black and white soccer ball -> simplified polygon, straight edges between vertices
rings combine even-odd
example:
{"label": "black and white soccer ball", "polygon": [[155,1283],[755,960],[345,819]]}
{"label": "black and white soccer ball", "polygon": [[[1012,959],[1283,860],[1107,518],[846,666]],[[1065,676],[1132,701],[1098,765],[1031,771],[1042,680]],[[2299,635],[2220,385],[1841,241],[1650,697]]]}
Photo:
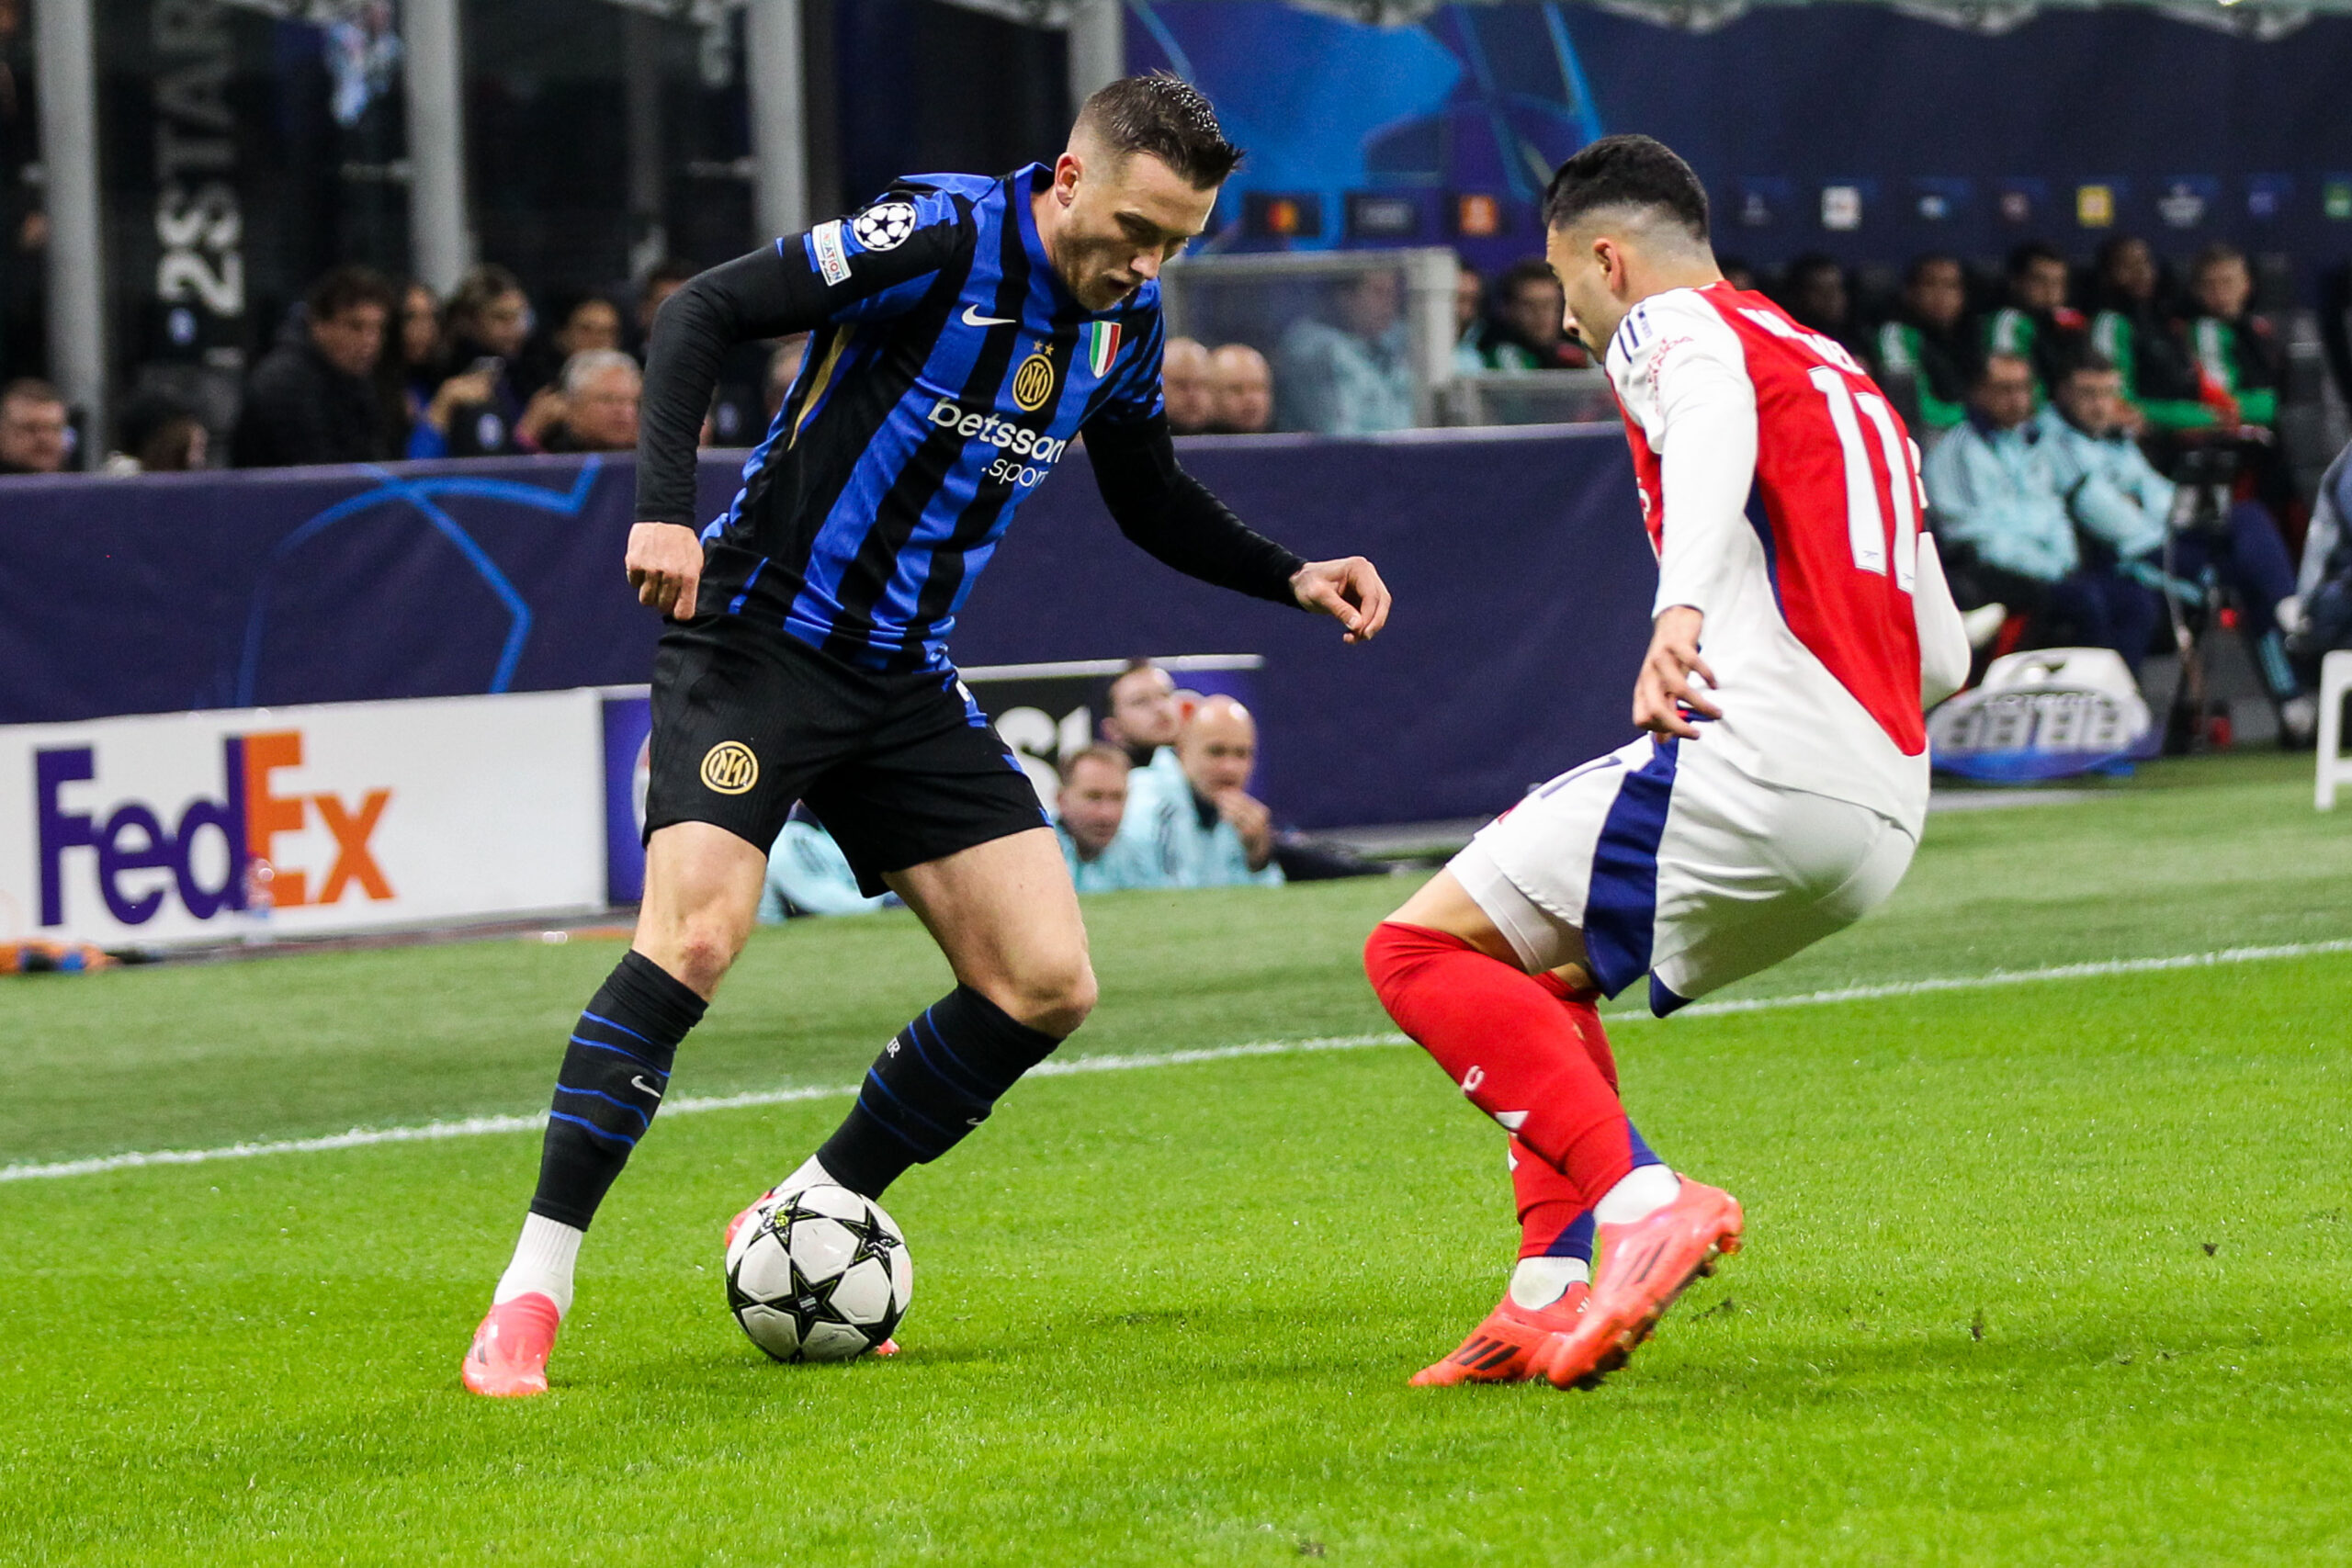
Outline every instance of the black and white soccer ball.
{"label": "black and white soccer ball", "polygon": [[852,231],[862,247],[868,252],[888,251],[902,243],[914,230],[917,216],[915,208],[909,202],[893,200],[878,203],[857,214],[852,221]]}
{"label": "black and white soccer ball", "polygon": [[875,1348],[890,1337],[911,1302],[912,1262],[899,1227],[880,1207],[860,1194],[832,1184],[818,1184],[764,1196],[729,1239],[726,1255],[726,1280],[730,1311],[752,1341],[774,1359],[785,1362],[848,1360]]}

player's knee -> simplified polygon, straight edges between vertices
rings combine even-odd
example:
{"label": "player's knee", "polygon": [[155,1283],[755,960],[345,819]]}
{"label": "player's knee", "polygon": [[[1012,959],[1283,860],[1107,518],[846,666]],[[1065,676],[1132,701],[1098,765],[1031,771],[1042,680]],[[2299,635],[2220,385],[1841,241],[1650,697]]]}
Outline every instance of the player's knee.
{"label": "player's knee", "polygon": [[708,916],[691,916],[680,921],[668,934],[667,951],[652,956],[686,986],[708,997],[739,955],[746,935],[733,922]]}
{"label": "player's knee", "polygon": [[1046,1034],[1061,1037],[1073,1033],[1085,1021],[1098,999],[1099,988],[1090,962],[1082,951],[1029,965],[1009,984],[1010,997],[1000,1003],[1016,1021]]}

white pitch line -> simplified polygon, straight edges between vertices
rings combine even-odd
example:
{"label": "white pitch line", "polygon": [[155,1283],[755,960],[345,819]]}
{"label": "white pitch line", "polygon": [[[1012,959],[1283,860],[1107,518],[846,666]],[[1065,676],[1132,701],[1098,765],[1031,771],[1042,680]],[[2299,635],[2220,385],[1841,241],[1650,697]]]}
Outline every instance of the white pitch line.
{"label": "white pitch line", "polygon": [[[1696,1003],[1675,1015],[1682,1019],[2040,983],[2132,975],[2352,953],[2352,938],[2321,942],[2241,948],[2155,958],[2104,961],[1833,989],[1783,997]],[[287,1154],[303,1154],[542,1129],[545,1115],[481,1116],[408,1126],[358,1130],[304,1139],[246,1143],[204,1149],[137,1152],[58,1162],[0,1167],[0,1183],[74,1177],[150,1167],[191,1165]],[[1393,1046],[1409,1043],[1402,1033],[1386,1032],[1291,1040],[1274,1040],[1157,1053],[1116,1054],[1047,1059],[1026,1076],[1039,1077],[1138,1070],[1238,1059]],[[859,1086],[795,1087],[724,1096],[683,1098],[664,1104],[663,1115],[670,1116],[852,1097]],[[1648,1021],[1646,1012],[1610,1014],[1611,1022]]]}

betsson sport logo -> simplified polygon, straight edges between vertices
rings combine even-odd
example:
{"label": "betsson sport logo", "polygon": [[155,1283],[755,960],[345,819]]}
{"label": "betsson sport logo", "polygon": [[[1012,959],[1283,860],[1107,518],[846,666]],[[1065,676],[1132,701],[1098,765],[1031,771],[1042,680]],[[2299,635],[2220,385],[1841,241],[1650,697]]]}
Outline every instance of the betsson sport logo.
{"label": "betsson sport logo", "polygon": [[[34,752],[41,927],[66,924],[68,888],[94,888],[115,920],[129,927],[147,924],[174,893],[188,915],[200,921],[250,907],[249,870],[269,869],[269,903],[276,908],[337,904],[356,890],[373,902],[395,897],[369,844],[394,795],[389,787],[368,790],[353,804],[330,792],[279,794],[272,773],[303,765],[303,735],[300,729],[223,737],[221,794],[187,800],[173,820],[146,802],[121,799],[102,811],[67,799],[97,780],[97,748],[80,744]],[[332,839],[334,852],[314,886],[309,868],[276,864],[274,841],[279,835],[300,833],[314,821]]]}

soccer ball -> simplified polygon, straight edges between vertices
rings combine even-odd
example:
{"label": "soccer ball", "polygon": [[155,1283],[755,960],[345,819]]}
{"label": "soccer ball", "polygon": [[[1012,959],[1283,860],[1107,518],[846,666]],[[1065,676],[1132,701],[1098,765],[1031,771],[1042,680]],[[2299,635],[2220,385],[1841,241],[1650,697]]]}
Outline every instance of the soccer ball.
{"label": "soccer ball", "polygon": [[850,1360],[888,1339],[910,1302],[913,1268],[902,1235],[888,1214],[869,1200],[837,1185],[819,1184],[767,1195],[756,1204],[729,1239],[726,1254],[726,1281],[730,1309],[751,1341],[779,1362]]}

